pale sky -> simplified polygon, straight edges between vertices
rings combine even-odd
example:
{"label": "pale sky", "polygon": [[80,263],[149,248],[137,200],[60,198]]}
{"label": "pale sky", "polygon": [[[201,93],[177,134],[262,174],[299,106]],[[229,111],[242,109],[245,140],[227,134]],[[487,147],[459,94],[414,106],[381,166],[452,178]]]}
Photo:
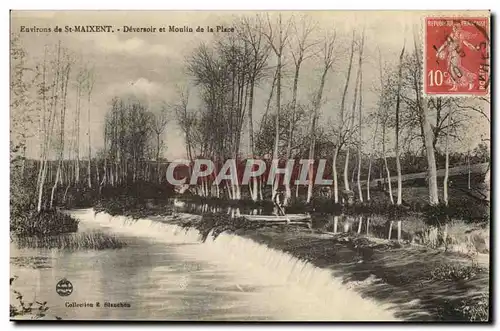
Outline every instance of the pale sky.
{"label": "pale sky", "polygon": [[[176,86],[189,84],[189,78],[185,73],[185,57],[202,42],[209,42],[217,35],[207,32],[123,33],[123,26],[150,27],[187,26],[191,28],[222,25],[230,27],[235,15],[254,15],[258,12],[200,11],[185,12],[175,11],[13,11],[11,15],[11,32],[20,33],[23,45],[30,59],[42,59],[45,45],[54,45],[59,41],[77,57],[95,66],[96,78],[91,106],[91,134],[93,147],[100,148],[103,144],[103,120],[113,96],[125,93],[133,93],[149,101],[152,106],[160,102],[176,103]],[[326,32],[337,31],[336,60],[328,77],[324,92],[324,102],[321,112],[324,120],[336,118],[346,74],[347,52],[353,27],[360,33],[364,26],[366,30],[363,77],[365,86],[363,97],[365,112],[375,110],[378,96],[375,90],[379,85],[379,49],[384,62],[396,63],[399,52],[405,40],[408,53],[413,51],[413,32],[415,28],[421,38],[423,30],[422,23],[425,12],[398,11],[320,11],[298,12],[284,11],[283,19],[306,14],[318,23],[319,29],[312,38],[317,38]],[[304,104],[317,89],[321,68],[318,59],[310,59],[304,63],[299,82],[298,97]],[[56,25],[60,27],[80,25],[112,25],[115,33],[21,33],[21,26],[53,29]],[[164,136],[167,147],[163,154],[169,159],[185,157],[184,141],[173,117]],[[254,113],[254,123],[258,123],[264,111],[272,78],[260,85],[255,94]],[[291,98],[293,66],[290,55],[283,80],[283,103],[287,103]],[[470,141],[475,145],[482,134],[490,135],[487,122],[470,123]],[[85,135],[87,130],[86,103],[83,104],[81,123],[81,150],[86,150],[87,139]],[[68,96],[68,123],[72,123],[71,116],[75,106],[75,95],[71,86]],[[197,92],[193,88],[189,107],[198,108]],[[36,156],[38,143],[34,143],[28,152],[32,156]],[[469,16],[486,15],[486,12],[467,12]],[[433,12],[432,15],[450,15],[450,12]],[[247,140],[244,132],[241,140]],[[271,11],[271,16],[279,13]],[[348,100],[349,105],[352,98],[351,94]]]}

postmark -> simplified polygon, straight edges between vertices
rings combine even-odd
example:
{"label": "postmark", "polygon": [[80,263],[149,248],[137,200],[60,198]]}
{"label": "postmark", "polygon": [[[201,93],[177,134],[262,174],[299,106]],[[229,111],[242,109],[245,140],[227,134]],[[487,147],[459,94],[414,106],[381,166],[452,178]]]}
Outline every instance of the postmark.
{"label": "postmark", "polygon": [[489,94],[490,72],[490,54],[489,17],[426,17],[424,29],[425,33],[425,48],[424,75],[424,94],[435,96],[470,96],[485,95]]}

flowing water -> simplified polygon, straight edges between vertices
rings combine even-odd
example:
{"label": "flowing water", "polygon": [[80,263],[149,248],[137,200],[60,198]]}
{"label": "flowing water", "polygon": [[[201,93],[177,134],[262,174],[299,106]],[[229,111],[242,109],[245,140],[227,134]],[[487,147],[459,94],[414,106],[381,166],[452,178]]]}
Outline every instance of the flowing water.
{"label": "flowing water", "polygon": [[[326,270],[319,269],[281,252],[275,251],[247,239],[223,233],[214,241],[210,239],[201,244],[197,230],[186,230],[171,224],[146,219],[132,220],[125,217],[112,217],[103,213],[94,214],[92,210],[79,210],[71,213],[81,221],[80,227],[85,231],[102,231],[116,234],[128,244],[121,249],[94,251],[74,251],[19,249],[11,246],[11,274],[19,277],[12,286],[25,295],[24,301],[28,302],[35,296],[37,300],[48,301],[49,313],[64,319],[177,320],[287,320],[395,320],[394,315],[388,309],[375,302],[362,298],[359,294],[347,288]],[[73,292],[68,297],[60,296],[56,291],[56,283],[64,277],[73,284]],[[106,301],[126,307],[104,307]],[[87,303],[87,307],[71,307]]]}

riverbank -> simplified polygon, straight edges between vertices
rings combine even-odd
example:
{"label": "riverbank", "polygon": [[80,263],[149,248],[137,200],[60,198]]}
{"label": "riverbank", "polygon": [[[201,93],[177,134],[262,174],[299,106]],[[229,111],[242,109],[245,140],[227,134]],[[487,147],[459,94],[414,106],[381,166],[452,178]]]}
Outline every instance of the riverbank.
{"label": "riverbank", "polygon": [[[374,300],[382,305],[391,307],[396,318],[411,321],[484,321],[488,319],[489,269],[487,265],[481,265],[472,259],[459,254],[423,247],[343,233],[333,234],[303,227],[284,225],[246,224],[232,221],[232,228],[227,228],[209,218],[198,215],[186,214],[178,214],[170,216],[151,216],[146,218],[152,221],[164,223],[190,229],[210,229],[209,241],[214,233],[219,235],[214,241],[228,239],[221,235],[230,234],[243,238],[268,249],[287,254],[292,257],[328,272],[334,277],[341,280],[345,286],[357,292],[363,297]],[[132,223],[132,218],[126,218]]]}

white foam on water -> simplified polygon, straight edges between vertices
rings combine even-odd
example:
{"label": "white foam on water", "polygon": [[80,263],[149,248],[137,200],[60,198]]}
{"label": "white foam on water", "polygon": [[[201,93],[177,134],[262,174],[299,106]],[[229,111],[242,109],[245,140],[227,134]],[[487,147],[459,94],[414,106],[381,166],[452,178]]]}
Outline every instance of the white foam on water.
{"label": "white foam on water", "polygon": [[71,213],[82,222],[108,227],[114,232],[143,237],[167,243],[200,243],[181,247],[183,254],[194,255],[201,259],[214,263],[224,269],[231,269],[239,282],[236,286],[243,293],[256,283],[264,289],[252,297],[256,304],[273,313],[278,320],[318,320],[341,321],[388,321],[397,320],[389,306],[364,298],[360,294],[349,288],[337,278],[332,276],[331,270],[318,268],[310,263],[298,259],[287,253],[273,249],[246,238],[224,232],[214,240],[211,233],[205,242],[201,243],[200,233],[194,229],[185,229],[176,225],[145,219],[134,220],[123,216],[111,216],[105,213],[94,214],[93,209]]}

